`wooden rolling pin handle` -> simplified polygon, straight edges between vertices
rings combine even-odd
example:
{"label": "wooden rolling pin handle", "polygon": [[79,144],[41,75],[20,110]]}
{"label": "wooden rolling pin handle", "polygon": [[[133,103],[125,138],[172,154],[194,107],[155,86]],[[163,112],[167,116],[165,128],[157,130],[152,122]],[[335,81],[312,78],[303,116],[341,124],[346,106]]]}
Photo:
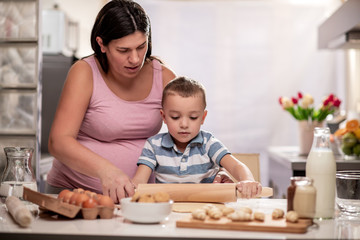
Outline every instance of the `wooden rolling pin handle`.
{"label": "wooden rolling pin handle", "polygon": [[273,188],[267,187],[262,187],[262,191],[259,197],[269,197],[273,196]]}

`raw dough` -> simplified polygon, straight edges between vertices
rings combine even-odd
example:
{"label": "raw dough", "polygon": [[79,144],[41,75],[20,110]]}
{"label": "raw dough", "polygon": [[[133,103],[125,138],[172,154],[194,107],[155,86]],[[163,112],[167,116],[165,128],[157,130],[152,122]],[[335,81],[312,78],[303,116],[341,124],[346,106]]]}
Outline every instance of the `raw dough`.
{"label": "raw dough", "polygon": [[233,221],[250,221],[252,220],[251,216],[252,215],[243,211],[235,211],[235,212],[228,215],[226,216]]}

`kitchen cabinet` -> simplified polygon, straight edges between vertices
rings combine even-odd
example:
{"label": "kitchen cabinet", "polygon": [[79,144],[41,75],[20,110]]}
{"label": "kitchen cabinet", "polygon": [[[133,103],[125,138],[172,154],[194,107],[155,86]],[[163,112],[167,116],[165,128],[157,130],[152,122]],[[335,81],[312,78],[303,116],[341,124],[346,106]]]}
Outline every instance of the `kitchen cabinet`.
{"label": "kitchen cabinet", "polygon": [[[307,156],[303,156],[299,155],[299,148],[295,146],[283,146],[275,147],[268,147],[269,167],[269,187],[273,187],[273,198],[287,198],[287,189],[290,184],[290,177],[295,176],[305,176],[306,162]],[[360,160],[344,160],[341,155],[335,155],[337,170],[349,170],[360,169]]]}
{"label": "kitchen cabinet", "polygon": [[360,7],[360,0],[347,0],[330,16],[318,27],[318,49],[360,49],[360,13],[359,15]]}
{"label": "kitchen cabinet", "polygon": [[6,160],[3,150],[5,146],[22,146],[34,148],[34,153],[32,161],[32,166],[35,171],[38,180],[39,180],[38,165],[40,142],[41,110],[41,87],[40,74],[41,58],[39,40],[39,0],[0,0],[0,173],[2,173],[5,166]]}

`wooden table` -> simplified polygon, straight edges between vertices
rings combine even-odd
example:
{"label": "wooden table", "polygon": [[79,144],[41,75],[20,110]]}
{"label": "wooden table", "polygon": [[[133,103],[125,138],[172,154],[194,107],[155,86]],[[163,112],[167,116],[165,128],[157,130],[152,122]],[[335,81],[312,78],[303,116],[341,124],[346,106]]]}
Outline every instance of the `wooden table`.
{"label": "wooden table", "polygon": [[[25,239],[29,240],[34,239],[38,240],[45,239],[64,239],[68,240],[75,239],[97,240],[110,239],[183,239],[281,239],[320,239],[343,238],[360,238],[360,219],[356,220],[337,218],[329,220],[320,221],[314,220],[318,227],[310,227],[306,234],[280,233],[259,232],[251,231],[239,231],[204,229],[180,228],[176,227],[176,221],[187,216],[190,213],[178,213],[172,212],[168,219],[158,224],[135,224],[125,220],[121,215],[121,210],[116,211],[114,218],[109,219],[84,220],[79,218],[75,219],[55,218],[47,214],[41,216],[37,216],[30,228],[22,228],[15,224],[3,205],[0,207],[0,239]],[[248,206],[255,210],[260,209],[266,213],[271,213],[274,208],[280,208],[286,211],[286,199],[238,199],[237,202],[226,204],[232,207]]]}

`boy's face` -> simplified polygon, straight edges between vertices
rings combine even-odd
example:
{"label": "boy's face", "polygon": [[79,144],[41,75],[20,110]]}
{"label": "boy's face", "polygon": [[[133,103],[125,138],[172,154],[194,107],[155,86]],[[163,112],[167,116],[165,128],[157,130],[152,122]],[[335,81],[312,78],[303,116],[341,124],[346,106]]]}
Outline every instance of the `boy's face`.
{"label": "boy's face", "polygon": [[164,103],[163,109],[160,111],[164,122],[167,126],[169,132],[172,136],[176,145],[183,148],[199,133],[201,126],[204,122],[207,112],[204,108],[204,104],[201,96],[183,97],[176,94],[172,95],[168,95]]}

